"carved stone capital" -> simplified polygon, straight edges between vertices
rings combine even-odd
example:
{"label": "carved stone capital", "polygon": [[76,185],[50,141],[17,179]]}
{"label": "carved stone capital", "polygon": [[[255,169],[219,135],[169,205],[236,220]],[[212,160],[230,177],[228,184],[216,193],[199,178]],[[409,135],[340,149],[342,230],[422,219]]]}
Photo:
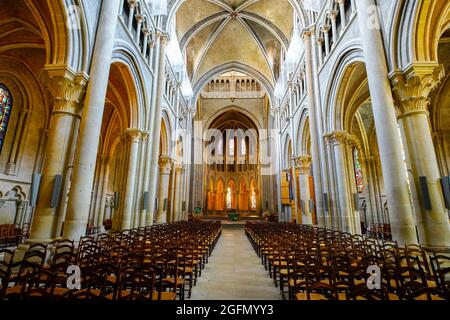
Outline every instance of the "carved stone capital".
{"label": "carved stone capital", "polygon": [[129,7],[134,9],[135,8],[137,4],[137,0],[128,0]]}
{"label": "carved stone capital", "polygon": [[311,35],[313,34],[311,30],[307,29],[304,29],[301,35],[303,40],[304,42],[305,40],[305,42],[310,40]]}
{"label": "carved stone capital", "polygon": [[170,174],[173,162],[173,160],[169,157],[165,156],[161,156],[159,159],[159,163],[160,169],[161,174]]}
{"label": "carved stone capital", "polygon": [[312,158],[309,156],[301,156],[294,159],[295,163],[295,167],[298,172],[302,174],[309,174],[311,170]]}
{"label": "carved stone capital", "polygon": [[326,34],[328,33],[331,28],[331,26],[329,25],[324,25],[321,27],[321,31]]}
{"label": "carved stone capital", "polygon": [[339,12],[340,11],[332,10],[328,12],[328,14],[332,20],[335,20]]}
{"label": "carved stone capital", "polygon": [[76,114],[80,114],[80,107],[82,104],[86,90],[89,78],[87,74],[83,73],[75,73],[70,67],[63,65],[46,65],[41,74],[41,78],[53,101],[53,112],[63,112]]}
{"label": "carved stone capital", "polygon": [[327,133],[324,136],[325,142],[328,144],[338,145],[342,145],[347,144],[349,138],[349,134],[345,131],[336,131],[338,130]]}
{"label": "carved stone capital", "polygon": [[393,92],[402,113],[398,118],[403,118],[415,114],[428,114],[428,107],[430,103],[430,99],[429,95],[432,90],[436,88],[445,75],[445,71],[442,65],[432,64],[413,64],[402,72],[393,72],[390,76],[390,80],[393,88]]}
{"label": "carved stone capital", "polygon": [[156,34],[157,37],[160,38],[161,43],[163,44],[167,44],[169,42],[170,38],[169,34],[164,32],[158,31]]}
{"label": "carved stone capital", "polygon": [[138,14],[137,16],[136,14],[136,19],[138,23],[143,23],[145,20],[145,16],[144,16],[140,14]]}
{"label": "carved stone capital", "polygon": [[142,132],[141,130],[132,128],[133,129],[127,129],[125,133],[129,140],[133,143],[138,143],[140,140]]}
{"label": "carved stone capital", "polygon": [[145,131],[142,131],[141,134],[141,140],[144,144],[148,139],[149,135],[149,132]]}
{"label": "carved stone capital", "polygon": [[146,38],[147,38],[149,37],[151,33],[149,29],[145,27],[142,29],[142,31],[143,33]]}
{"label": "carved stone capital", "polygon": [[185,172],[185,168],[183,164],[177,164],[175,167],[175,171],[176,175],[181,175]]}

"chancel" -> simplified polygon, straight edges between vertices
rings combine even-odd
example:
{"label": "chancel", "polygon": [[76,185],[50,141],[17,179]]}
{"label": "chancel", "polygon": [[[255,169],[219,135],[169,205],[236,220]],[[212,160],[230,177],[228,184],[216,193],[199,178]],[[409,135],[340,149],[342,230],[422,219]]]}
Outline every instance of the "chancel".
{"label": "chancel", "polygon": [[[250,299],[273,300],[450,300],[450,2],[446,0],[63,0],[46,1],[1,0],[0,25],[0,300],[231,300]],[[209,316],[211,309],[182,305],[180,314]]]}

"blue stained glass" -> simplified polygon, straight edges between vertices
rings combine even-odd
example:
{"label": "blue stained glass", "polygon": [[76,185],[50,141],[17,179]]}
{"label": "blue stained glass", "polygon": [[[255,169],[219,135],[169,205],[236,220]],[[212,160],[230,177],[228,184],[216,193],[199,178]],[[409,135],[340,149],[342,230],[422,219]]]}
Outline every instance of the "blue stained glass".
{"label": "blue stained glass", "polygon": [[0,152],[1,152],[3,145],[7,129],[11,111],[13,103],[12,95],[11,94],[7,87],[1,84],[0,85]]}

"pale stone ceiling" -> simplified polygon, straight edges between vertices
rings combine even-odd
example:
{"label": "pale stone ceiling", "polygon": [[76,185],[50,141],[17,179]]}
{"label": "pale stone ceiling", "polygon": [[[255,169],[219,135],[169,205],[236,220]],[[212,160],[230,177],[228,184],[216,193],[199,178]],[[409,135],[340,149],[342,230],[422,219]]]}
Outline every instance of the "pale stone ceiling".
{"label": "pale stone ceiling", "polygon": [[193,84],[214,67],[230,62],[236,61],[256,69],[268,79],[274,85],[278,76],[281,54],[281,50],[287,50],[293,27],[293,9],[288,0],[186,0],[179,8],[176,15],[176,31],[182,50],[186,50],[188,72]]}

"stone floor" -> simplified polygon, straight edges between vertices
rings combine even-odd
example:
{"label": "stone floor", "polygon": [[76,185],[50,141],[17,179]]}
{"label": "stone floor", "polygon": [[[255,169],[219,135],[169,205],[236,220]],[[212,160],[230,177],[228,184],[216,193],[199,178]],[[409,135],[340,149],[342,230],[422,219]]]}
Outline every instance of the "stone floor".
{"label": "stone floor", "polygon": [[210,258],[208,263],[192,292],[192,300],[280,300],[281,296],[278,288],[275,288],[272,280],[265,270],[247,238],[243,227],[239,228],[228,228],[224,227],[222,235]]}

